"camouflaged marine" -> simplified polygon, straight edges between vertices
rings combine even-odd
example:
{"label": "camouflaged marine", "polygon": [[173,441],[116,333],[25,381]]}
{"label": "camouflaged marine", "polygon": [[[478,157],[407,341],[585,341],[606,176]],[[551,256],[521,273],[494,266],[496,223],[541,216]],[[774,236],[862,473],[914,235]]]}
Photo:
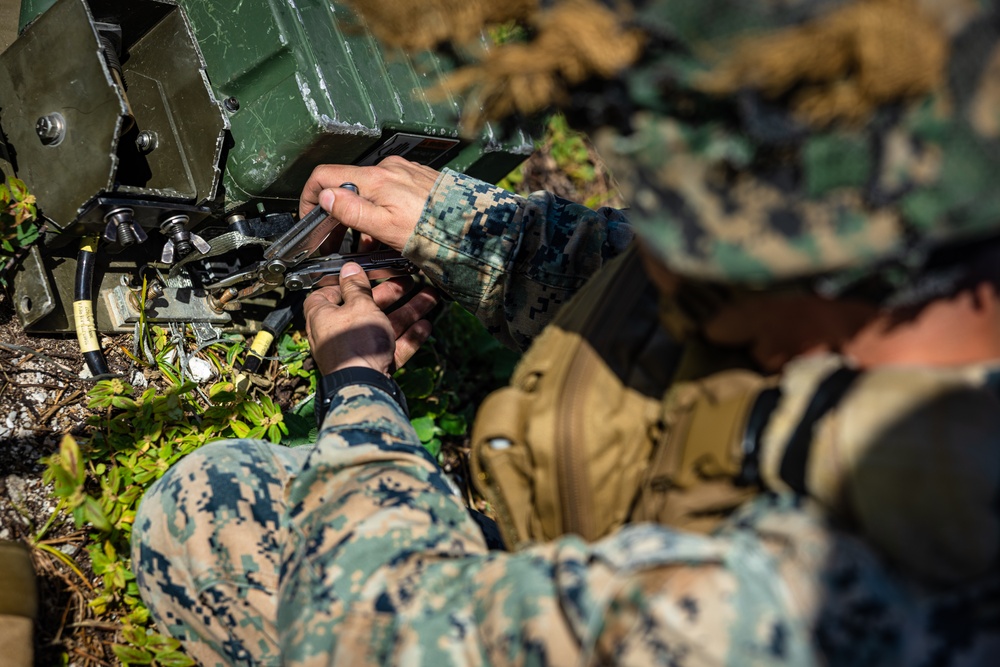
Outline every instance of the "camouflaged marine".
{"label": "camouflaged marine", "polygon": [[[688,533],[653,522],[629,524],[594,542],[571,534],[511,551],[491,550],[456,490],[421,445],[391,384],[349,382],[327,396],[329,407],[316,445],[292,450],[248,439],[210,444],[180,462],[146,495],[135,523],[133,557],[141,592],[162,629],[179,638],[200,664],[767,664],[988,665],[1000,655],[997,490],[1000,468],[1000,356],[990,342],[1000,340],[998,190],[990,182],[1000,158],[1000,10],[994,3],[888,0],[714,1],[647,3],[592,38],[621,37],[617,54],[638,38],[632,68],[619,67],[608,90],[625,91],[590,117],[599,121],[627,117],[631,128],[604,129],[599,138],[633,207],[626,213],[588,210],[542,193],[524,199],[449,171],[438,177],[404,250],[433,279],[508,341],[526,345],[600,266],[625,252],[635,227],[662,285],[670,330],[718,341],[719,332],[768,320],[774,303],[802,304],[799,318],[836,312],[830,331],[851,323],[843,346],[772,362],[782,366],[779,397],[762,429],[758,466],[769,488],[723,519],[710,534]],[[549,53],[575,52],[581,66],[551,57],[547,89],[555,102],[595,102],[575,115],[598,108],[591,76],[606,75],[567,41],[527,2],[518,4]],[[899,364],[857,364],[858,332],[894,342]],[[514,76],[504,65],[544,62],[500,49],[481,66]],[[940,350],[905,336],[926,329],[927,317],[940,324],[946,345]],[[606,8],[581,0],[566,0],[558,6],[610,21]],[[473,78],[488,102],[491,78]],[[839,466],[809,466],[821,453]]]}

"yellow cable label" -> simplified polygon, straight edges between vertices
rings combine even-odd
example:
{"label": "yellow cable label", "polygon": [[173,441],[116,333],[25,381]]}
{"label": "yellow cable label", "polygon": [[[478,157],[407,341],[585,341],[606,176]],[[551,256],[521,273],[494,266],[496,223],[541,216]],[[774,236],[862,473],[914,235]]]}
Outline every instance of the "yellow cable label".
{"label": "yellow cable label", "polygon": [[80,250],[86,252],[95,253],[98,243],[99,236],[95,235],[91,235],[89,236],[84,236],[81,240]]}
{"label": "yellow cable label", "polygon": [[261,331],[256,334],[249,351],[259,357],[265,357],[275,337],[270,333],[266,331]]}
{"label": "yellow cable label", "polygon": [[81,352],[85,353],[100,350],[100,345],[97,334],[92,304],[89,300],[82,300],[73,302],[73,308],[76,330]]}

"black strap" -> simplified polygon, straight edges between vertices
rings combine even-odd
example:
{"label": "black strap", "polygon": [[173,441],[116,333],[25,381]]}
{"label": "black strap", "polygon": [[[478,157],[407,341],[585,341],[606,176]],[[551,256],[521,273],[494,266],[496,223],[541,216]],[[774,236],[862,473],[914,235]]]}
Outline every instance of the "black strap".
{"label": "black strap", "polygon": [[799,494],[806,495],[806,477],[815,424],[826,414],[838,404],[854,381],[862,373],[856,369],[841,367],[832,373],[820,383],[787,445],[779,469],[779,477]]}
{"label": "black strap", "polygon": [[758,394],[749,413],[742,443],[743,458],[740,471],[734,482],[737,486],[744,487],[754,486],[761,487],[760,464],[761,435],[779,401],[781,395],[780,388],[773,387],[764,390]]}
{"label": "black strap", "polygon": [[345,386],[361,384],[374,387],[382,390],[389,394],[401,407],[405,415],[409,417],[408,407],[403,392],[393,379],[373,369],[365,367],[352,367],[339,370],[323,376],[317,385],[317,391],[315,412],[318,428],[322,428],[322,424],[329,411],[333,397],[339,389]]}

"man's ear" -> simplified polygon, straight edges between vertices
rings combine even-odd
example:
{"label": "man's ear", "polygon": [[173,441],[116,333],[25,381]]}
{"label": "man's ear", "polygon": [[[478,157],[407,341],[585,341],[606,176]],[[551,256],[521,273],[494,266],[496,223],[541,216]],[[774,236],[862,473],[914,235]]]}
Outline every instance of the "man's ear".
{"label": "man's ear", "polygon": [[996,286],[987,280],[979,283],[972,288],[972,299],[973,307],[977,310],[983,311],[985,315],[996,314],[1000,309],[1000,295],[998,295]]}

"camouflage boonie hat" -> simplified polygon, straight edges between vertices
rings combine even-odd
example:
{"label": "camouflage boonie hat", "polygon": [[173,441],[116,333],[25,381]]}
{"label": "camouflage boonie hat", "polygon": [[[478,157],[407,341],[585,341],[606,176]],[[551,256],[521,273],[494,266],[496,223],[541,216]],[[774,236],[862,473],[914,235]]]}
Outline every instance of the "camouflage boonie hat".
{"label": "camouflage boonie hat", "polygon": [[629,218],[672,270],[692,278],[757,288],[827,274],[827,293],[838,294],[878,272],[882,282],[904,284],[944,247],[1000,236],[1000,141],[1000,26],[993,3],[956,0],[824,0],[778,1],[712,0],[701,2],[654,2],[643,11],[639,23],[676,40],[627,76],[629,93],[642,110],[634,115],[632,135],[605,133],[599,143],[633,208]]}
{"label": "camouflage boonie hat", "polygon": [[649,244],[675,272],[700,280],[759,288],[798,282],[830,295],[844,294],[860,283],[879,283],[868,292],[884,294],[906,287],[936,261],[941,249],[1000,236],[1000,189],[993,182],[1000,169],[1000,24],[995,3],[987,0],[523,0],[500,4],[486,0],[431,0],[415,19],[411,5],[401,0],[351,0],[380,37],[408,48],[426,48],[449,40],[466,41],[479,28],[512,20],[526,27],[526,38],[481,52],[472,64],[448,76],[440,86],[462,89],[468,102],[464,122],[474,124],[561,107],[580,129],[592,130],[631,207],[629,217]]}

